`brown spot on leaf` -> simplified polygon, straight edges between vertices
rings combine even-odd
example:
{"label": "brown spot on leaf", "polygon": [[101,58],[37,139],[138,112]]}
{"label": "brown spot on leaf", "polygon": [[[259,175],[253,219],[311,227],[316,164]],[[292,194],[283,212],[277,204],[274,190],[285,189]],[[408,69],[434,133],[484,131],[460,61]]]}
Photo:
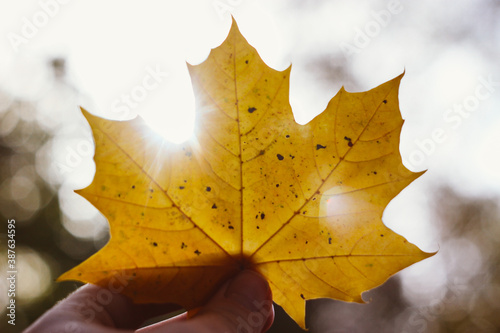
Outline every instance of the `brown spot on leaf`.
{"label": "brown spot on leaf", "polygon": [[323,149],[325,149],[327,147],[320,144],[317,144],[316,146],[316,150]]}

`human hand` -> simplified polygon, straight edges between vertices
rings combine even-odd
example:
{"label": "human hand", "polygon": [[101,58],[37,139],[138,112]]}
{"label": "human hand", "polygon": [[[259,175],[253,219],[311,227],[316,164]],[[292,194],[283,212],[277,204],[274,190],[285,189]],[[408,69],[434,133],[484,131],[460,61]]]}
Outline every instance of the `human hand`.
{"label": "human hand", "polygon": [[263,277],[252,271],[244,271],[221,287],[211,300],[190,318],[185,313],[173,318],[139,329],[140,325],[147,319],[177,310],[178,306],[168,304],[164,305],[135,304],[128,298],[120,294],[113,294],[111,299],[103,304],[96,302],[98,298],[98,292],[103,288],[93,285],[87,285],[82,287],[48,311],[24,332],[27,333],[84,333],[88,332],[97,333],[155,333],[159,332],[174,333],[229,333],[238,332],[259,333],[267,331],[273,322],[274,315],[271,292],[268,284]]}

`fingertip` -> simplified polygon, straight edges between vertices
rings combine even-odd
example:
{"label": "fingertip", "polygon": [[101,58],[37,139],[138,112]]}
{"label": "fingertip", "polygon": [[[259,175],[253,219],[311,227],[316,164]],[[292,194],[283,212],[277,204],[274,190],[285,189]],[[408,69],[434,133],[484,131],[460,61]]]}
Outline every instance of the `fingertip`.
{"label": "fingertip", "polygon": [[266,332],[271,326],[274,319],[274,313],[271,290],[266,279],[256,272],[246,270],[242,272],[224,285],[219,290],[208,303],[197,311],[194,315],[175,321],[169,320],[152,326],[145,329],[144,332],[159,332],[163,330],[168,329],[173,332],[195,332],[199,333],[224,332]]}
{"label": "fingertip", "polygon": [[260,332],[265,332],[270,328],[274,320],[274,310],[272,300],[272,292],[266,279],[257,272],[246,270],[241,273],[232,280],[228,286],[224,294],[226,298],[242,307],[246,308],[246,314],[238,318],[239,323],[239,327],[250,327],[258,331],[259,327],[261,328]]}
{"label": "fingertip", "polygon": [[234,301],[243,306],[251,312],[261,311],[263,306],[269,309],[272,307],[272,294],[268,283],[263,276],[253,271],[245,270],[234,278],[230,283],[225,293],[225,297],[229,298]]}

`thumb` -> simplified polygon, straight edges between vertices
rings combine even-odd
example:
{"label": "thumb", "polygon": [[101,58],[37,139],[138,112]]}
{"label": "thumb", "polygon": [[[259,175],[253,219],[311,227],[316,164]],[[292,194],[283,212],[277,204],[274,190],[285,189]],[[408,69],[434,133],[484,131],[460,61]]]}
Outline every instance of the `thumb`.
{"label": "thumb", "polygon": [[200,325],[196,332],[215,332],[258,333],[263,332],[269,328],[274,317],[271,292],[267,281],[260,275],[252,271],[243,271],[216,294],[205,307],[196,314],[191,320],[191,324]]}
{"label": "thumb", "polygon": [[274,314],[271,291],[267,282],[260,274],[247,270],[242,272],[221,288],[207,304],[202,308],[191,318],[172,322],[168,325],[162,325],[164,329],[168,327],[168,332],[181,332],[186,333],[190,332],[203,333],[259,333],[267,331],[273,322]]}

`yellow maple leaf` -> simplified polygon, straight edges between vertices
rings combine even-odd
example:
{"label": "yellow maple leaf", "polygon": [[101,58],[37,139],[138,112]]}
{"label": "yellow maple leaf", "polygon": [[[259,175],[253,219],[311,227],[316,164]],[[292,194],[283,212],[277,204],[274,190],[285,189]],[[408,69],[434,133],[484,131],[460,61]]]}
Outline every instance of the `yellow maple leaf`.
{"label": "yellow maple leaf", "polygon": [[202,64],[189,67],[196,98],[197,128],[195,138],[183,144],[170,143],[158,138],[139,117],[129,121],[115,121],[99,118],[82,110],[92,129],[96,145],[96,175],[91,185],[78,192],[102,212],[110,223],[111,240],[105,247],[80,265],[62,275],[59,280],[78,280],[114,288],[138,302],[172,302],[189,309],[202,305],[222,283],[244,268],[255,270],[269,281],[274,299],[301,327],[305,328],[305,300],[324,297],[347,301],[362,302],[361,293],[379,285],[396,272],[429,256],[386,227],[381,220],[383,210],[391,199],[422,173],[412,173],[403,166],[399,152],[399,136],[403,122],[398,105],[398,88],[402,75],[367,92],[351,93],[341,89],[321,114],[304,126],[295,122],[288,99],[290,68],[280,72],[269,68],[242,36],[234,21],[228,37]]}

